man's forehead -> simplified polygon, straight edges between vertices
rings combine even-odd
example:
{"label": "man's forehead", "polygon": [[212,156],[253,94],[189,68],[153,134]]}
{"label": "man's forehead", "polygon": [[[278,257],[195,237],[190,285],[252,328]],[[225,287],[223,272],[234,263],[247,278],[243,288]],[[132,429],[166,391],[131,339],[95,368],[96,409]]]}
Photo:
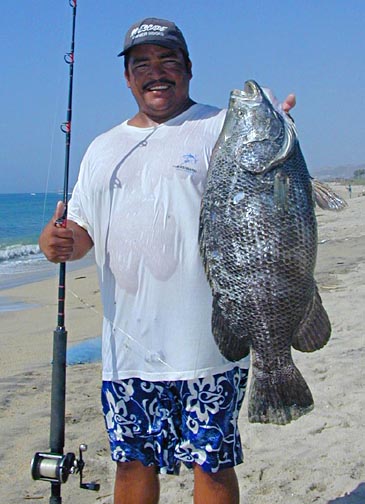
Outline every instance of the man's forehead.
{"label": "man's forehead", "polygon": [[165,47],[160,46],[156,44],[141,44],[137,46],[130,49],[129,53],[129,57],[134,59],[147,58],[151,56],[166,57],[174,55],[183,55],[179,49],[172,49]]}

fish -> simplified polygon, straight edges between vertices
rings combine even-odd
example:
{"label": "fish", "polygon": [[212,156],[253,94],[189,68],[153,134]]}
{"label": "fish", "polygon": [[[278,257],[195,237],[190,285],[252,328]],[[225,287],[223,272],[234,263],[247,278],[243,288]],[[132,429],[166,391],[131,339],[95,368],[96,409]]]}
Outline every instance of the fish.
{"label": "fish", "polygon": [[317,228],[314,192],[319,191],[322,205],[339,209],[345,203],[317,180],[314,185],[301,150],[295,124],[291,117],[282,110],[269,91],[253,80],[247,80],[243,90],[232,90],[224,124],[211,156],[201,204],[199,227],[199,248],[208,281],[212,291],[212,333],[221,354],[230,361],[237,361],[250,354],[251,374],[248,404],[248,418],[251,423],[270,423],[284,425],[311,411],[314,405],[312,393],[302,374],[293,361],[292,348],[304,352],[312,352],[325,347],[331,336],[331,323],[322,302],[314,277],[317,249]]}

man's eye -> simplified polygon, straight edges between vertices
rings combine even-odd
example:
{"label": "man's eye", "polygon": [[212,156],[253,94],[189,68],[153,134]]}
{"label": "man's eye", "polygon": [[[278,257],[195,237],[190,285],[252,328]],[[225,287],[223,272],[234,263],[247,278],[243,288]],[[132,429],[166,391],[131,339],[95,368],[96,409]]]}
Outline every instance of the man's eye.
{"label": "man's eye", "polygon": [[138,70],[142,70],[147,68],[147,64],[145,63],[138,63],[140,64],[135,64],[134,67],[134,69]]}
{"label": "man's eye", "polygon": [[164,63],[166,66],[177,66],[181,63],[179,61],[175,60],[168,60],[164,61]]}

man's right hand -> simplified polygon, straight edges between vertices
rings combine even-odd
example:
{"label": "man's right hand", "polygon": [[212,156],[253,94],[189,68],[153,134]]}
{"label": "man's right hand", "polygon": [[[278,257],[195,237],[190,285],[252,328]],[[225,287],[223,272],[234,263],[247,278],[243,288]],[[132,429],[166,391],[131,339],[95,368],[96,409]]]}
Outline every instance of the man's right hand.
{"label": "man's right hand", "polygon": [[42,251],[48,260],[55,263],[65,262],[71,260],[74,252],[74,230],[66,225],[66,228],[56,224],[57,220],[63,217],[65,206],[63,202],[59,200],[54,214],[50,222],[46,225],[41,234],[39,240],[39,245]]}
{"label": "man's right hand", "polygon": [[61,200],[57,205],[55,213],[50,222],[46,225],[41,234],[39,240],[39,245],[42,251],[48,260],[52,262],[57,263],[80,259],[93,247],[93,242],[87,231],[76,223],[68,219],[65,227],[57,224],[57,220],[62,218],[64,214],[65,206]]}

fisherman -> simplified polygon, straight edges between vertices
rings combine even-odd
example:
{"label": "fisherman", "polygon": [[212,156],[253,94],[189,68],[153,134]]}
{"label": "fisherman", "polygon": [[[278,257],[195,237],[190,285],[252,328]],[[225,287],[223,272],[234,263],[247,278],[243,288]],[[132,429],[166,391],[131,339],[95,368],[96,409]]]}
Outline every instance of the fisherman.
{"label": "fisherman", "polygon": [[[183,34],[173,22],[164,19],[148,18],[131,26],[126,35],[123,50],[126,82],[136,101],[138,109],[136,115],[96,138],[88,149],[81,164],[79,177],[68,206],[68,219],[66,228],[55,226],[55,221],[64,215],[63,203],[59,203],[53,218],[43,230],[38,243],[48,260],[56,263],[80,259],[94,246],[104,312],[102,344],[103,365],[102,403],[112,456],[117,464],[114,494],[114,504],[158,503],[160,491],[158,473],[178,474],[181,462],[194,470],[194,503],[235,504],[239,503],[239,487],[234,467],[243,461],[243,456],[237,422],[245,391],[249,364],[247,358],[235,363],[229,362],[219,353],[211,332],[211,292],[206,280],[198,248],[199,209],[210,156],[223,124],[226,111],[194,102],[189,95],[192,65]],[[282,105],[287,113],[295,104],[295,95],[289,95]]]}

